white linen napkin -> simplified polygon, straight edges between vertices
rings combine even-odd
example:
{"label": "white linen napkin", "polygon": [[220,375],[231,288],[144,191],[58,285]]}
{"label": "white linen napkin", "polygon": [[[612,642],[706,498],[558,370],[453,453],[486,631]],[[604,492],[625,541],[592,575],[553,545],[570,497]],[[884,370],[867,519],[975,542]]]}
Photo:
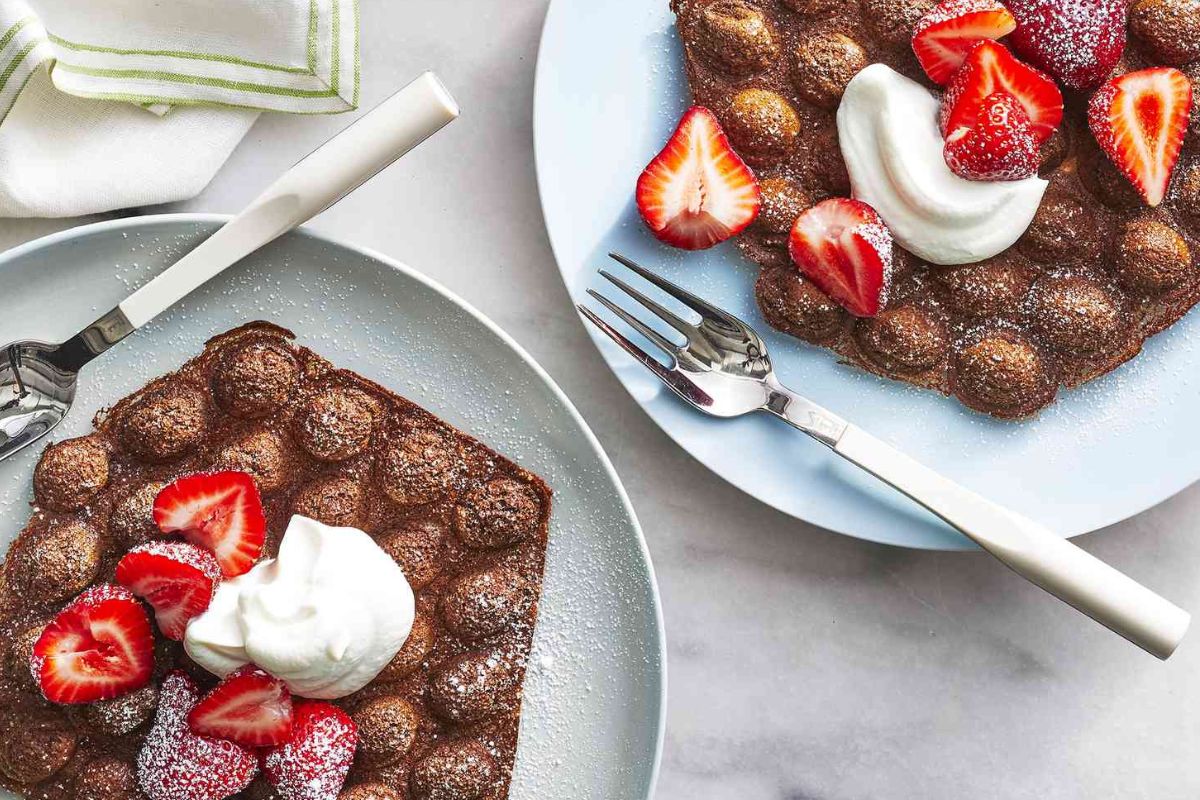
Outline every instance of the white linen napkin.
{"label": "white linen napkin", "polygon": [[0,216],[72,216],[113,209],[175,201],[194,196],[206,185],[262,110],[306,114],[338,113],[358,106],[358,0],[0,0]]}

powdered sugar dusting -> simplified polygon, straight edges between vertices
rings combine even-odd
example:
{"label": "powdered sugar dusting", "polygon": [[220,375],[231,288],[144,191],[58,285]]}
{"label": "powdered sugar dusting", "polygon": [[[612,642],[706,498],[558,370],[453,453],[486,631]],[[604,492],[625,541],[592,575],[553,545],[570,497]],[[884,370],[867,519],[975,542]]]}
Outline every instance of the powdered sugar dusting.
{"label": "powdered sugar dusting", "polygon": [[879,256],[882,267],[882,279],[878,302],[878,308],[885,308],[888,302],[894,270],[894,241],[891,232],[875,213],[877,222],[857,226],[854,230],[865,240]]}
{"label": "powdered sugar dusting", "polygon": [[336,707],[323,703],[307,703],[296,706],[292,741],[268,752],[263,761],[264,772],[284,800],[335,800],[340,792],[354,758],[357,736],[354,722]]}
{"label": "powdered sugar dusting", "polygon": [[956,19],[964,15],[984,11],[992,11],[1001,10],[1005,7],[996,0],[945,0],[918,21],[914,29],[914,37],[931,26]]}
{"label": "powdered sugar dusting", "polygon": [[137,774],[139,787],[152,800],[220,800],[247,787],[258,772],[258,760],[252,753],[230,742],[204,738],[192,734],[187,725],[187,715],[199,699],[199,692],[193,681],[183,672],[172,672],[165,677],[160,690],[158,712],[153,726],[137,758]]}
{"label": "powdered sugar dusting", "polygon": [[114,584],[100,584],[89,588],[76,597],[64,610],[71,610],[98,604],[112,600],[124,600],[136,602],[135,596],[127,588]]}
{"label": "powdered sugar dusting", "polygon": [[220,567],[214,555],[209,551],[187,542],[164,540],[154,540],[131,549],[128,555],[143,554],[164,558],[177,563],[191,567],[216,583],[221,577]]}
{"label": "powdered sugar dusting", "polygon": [[1068,88],[1081,90],[1093,87],[1105,79],[1125,52],[1129,0],[1007,0],[1006,5],[1019,23],[1010,40],[1017,53],[1051,75]]}

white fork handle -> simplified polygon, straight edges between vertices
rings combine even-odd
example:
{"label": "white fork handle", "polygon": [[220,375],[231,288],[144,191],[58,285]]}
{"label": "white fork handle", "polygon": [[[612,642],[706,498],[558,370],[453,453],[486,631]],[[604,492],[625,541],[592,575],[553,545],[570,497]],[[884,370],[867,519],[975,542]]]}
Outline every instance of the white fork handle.
{"label": "white fork handle", "polygon": [[323,211],[455,119],[459,113],[458,106],[435,74],[428,71],[352,124],[287,171],[253,203],[187,255],[118,305],[133,328],[140,327],[236,262]]}
{"label": "white fork handle", "polygon": [[1020,575],[1164,661],[1174,652],[1189,627],[1190,616],[1187,612],[1039,524],[995,504],[940,475],[851,424],[837,442],[834,451],[904,493],[955,527]]}

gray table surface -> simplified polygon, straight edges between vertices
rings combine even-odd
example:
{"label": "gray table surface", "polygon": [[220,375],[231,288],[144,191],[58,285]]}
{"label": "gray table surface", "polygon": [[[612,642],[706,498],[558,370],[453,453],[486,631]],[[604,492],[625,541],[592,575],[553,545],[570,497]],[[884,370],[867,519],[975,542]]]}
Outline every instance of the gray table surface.
{"label": "gray table surface", "polygon": [[[1200,795],[1200,637],[1187,641],[1171,661],[1162,665],[1027,585],[983,555],[920,553],[859,542],[787,518],[732,488],[686,456],[644,415],[606,367],[579,324],[557,272],[542,221],[534,174],[531,123],[534,65],[547,0],[372,0],[362,5],[363,106],[367,108],[423,68],[434,67],[452,87],[466,112],[460,122],[313,223],[315,229],[386,252],[430,274],[485,312],[530,350],[580,408],[613,459],[643,523],[662,591],[669,646],[669,715],[659,799],[762,798],[770,800],[1095,798],[1193,798]],[[1081,545],[1191,609],[1200,612],[1200,489],[1193,488],[1133,520],[1084,538]],[[236,212],[279,173],[349,121],[349,117],[301,118],[263,116],[207,191],[193,201],[155,210]],[[91,220],[0,221],[0,248]]]}

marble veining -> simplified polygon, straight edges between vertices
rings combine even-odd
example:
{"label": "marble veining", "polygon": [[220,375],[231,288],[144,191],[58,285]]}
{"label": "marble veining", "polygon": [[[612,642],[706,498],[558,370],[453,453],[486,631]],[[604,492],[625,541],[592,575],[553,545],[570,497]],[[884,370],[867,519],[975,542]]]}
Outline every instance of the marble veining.
{"label": "marble veining", "polygon": [[[313,227],[395,256],[431,274],[489,315],[534,354],[580,407],[622,474],[646,532],[662,590],[670,652],[668,733],[658,794],[660,800],[1105,800],[1180,800],[1200,795],[1200,632],[1195,634],[1163,665],[1028,585],[983,555],[917,553],[854,541],[786,518],[723,483],[675,448],[610,375],[571,308],[547,243],[535,184],[531,132],[533,72],[546,0],[398,0],[362,3],[364,108],[381,99],[400,79],[432,65],[453,88],[465,111],[463,120],[318,220]],[[1082,539],[1083,546],[1195,612],[1200,612],[1200,490],[1192,488],[1142,516]],[[276,175],[346,123],[344,119],[265,116],[201,198],[163,210],[236,211]],[[38,221],[0,221],[0,248],[85,221]]]}

